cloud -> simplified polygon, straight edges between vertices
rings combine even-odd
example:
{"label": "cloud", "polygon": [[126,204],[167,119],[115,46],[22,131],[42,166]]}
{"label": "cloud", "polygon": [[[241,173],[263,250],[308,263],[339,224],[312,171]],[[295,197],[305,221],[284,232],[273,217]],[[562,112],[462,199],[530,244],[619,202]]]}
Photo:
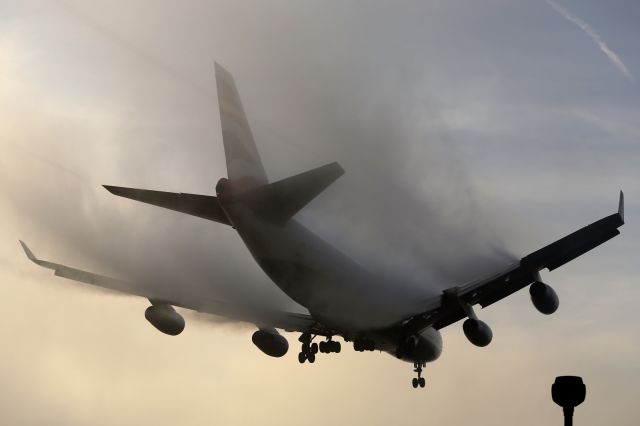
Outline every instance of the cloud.
{"label": "cloud", "polygon": [[585,32],[594,42],[598,47],[607,57],[618,70],[631,82],[635,82],[635,78],[623,61],[614,51],[610,49],[601,36],[594,31],[589,24],[574,15],[565,8],[552,0],[545,0],[549,5],[567,20],[575,25]]}

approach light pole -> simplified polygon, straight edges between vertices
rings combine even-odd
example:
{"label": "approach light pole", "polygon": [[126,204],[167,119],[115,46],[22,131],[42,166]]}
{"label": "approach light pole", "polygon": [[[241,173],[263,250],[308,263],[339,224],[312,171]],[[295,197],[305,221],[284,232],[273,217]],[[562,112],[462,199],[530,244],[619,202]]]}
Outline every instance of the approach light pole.
{"label": "approach light pole", "polygon": [[573,416],[574,408],[579,405],[585,400],[586,392],[586,387],[583,382],[581,377],[573,376],[560,376],[555,379],[555,381],[552,387],[552,397],[554,402],[562,407],[563,407],[564,419],[564,426],[573,426]]}

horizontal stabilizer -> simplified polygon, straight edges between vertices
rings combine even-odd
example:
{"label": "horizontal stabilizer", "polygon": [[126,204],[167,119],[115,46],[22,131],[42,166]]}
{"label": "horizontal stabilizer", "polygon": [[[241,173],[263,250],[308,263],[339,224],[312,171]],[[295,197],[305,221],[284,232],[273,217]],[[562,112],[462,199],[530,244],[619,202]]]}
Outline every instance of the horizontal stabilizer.
{"label": "horizontal stabilizer", "polygon": [[230,224],[225,214],[219,205],[216,197],[212,196],[182,193],[175,193],[104,185],[105,189],[115,195],[176,211],[225,224],[230,226]]}
{"label": "horizontal stabilizer", "polygon": [[300,174],[250,190],[238,196],[238,200],[246,204],[260,216],[277,225],[283,225],[300,210],[337,179],[344,174],[344,170],[338,163],[334,162]]}

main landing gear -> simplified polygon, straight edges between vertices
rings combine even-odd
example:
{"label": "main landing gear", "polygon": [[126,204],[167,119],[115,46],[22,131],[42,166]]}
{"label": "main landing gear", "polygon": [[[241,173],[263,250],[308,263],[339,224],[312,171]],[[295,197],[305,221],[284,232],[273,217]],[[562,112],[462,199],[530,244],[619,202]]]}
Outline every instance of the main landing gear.
{"label": "main landing gear", "polygon": [[298,359],[301,364],[307,361],[310,363],[314,363],[318,351],[322,353],[341,353],[341,346],[340,342],[334,341],[330,337],[325,341],[320,342],[319,344],[311,341],[316,337],[306,333],[300,336],[299,340],[302,344],[301,351],[298,355]]}
{"label": "main landing gear", "polygon": [[353,341],[354,350],[359,352],[370,351],[374,351],[375,349],[375,341],[367,339],[358,339]]}
{"label": "main landing gear", "polygon": [[417,377],[412,378],[412,384],[413,388],[417,388],[419,386],[422,388],[424,388],[426,384],[425,378],[421,377],[422,370],[426,365],[426,363],[419,362],[415,362],[417,363],[414,363],[414,369],[413,371],[417,373]]}
{"label": "main landing gear", "polygon": [[300,336],[299,340],[302,344],[301,351],[298,355],[298,359],[301,364],[308,360],[310,364],[315,362],[315,356],[318,351],[318,347],[317,343],[312,343],[313,337],[309,334],[304,333]]}
{"label": "main landing gear", "polygon": [[340,353],[341,351],[341,346],[340,342],[334,341],[330,338],[328,338],[328,340],[319,343],[319,349],[321,353]]}

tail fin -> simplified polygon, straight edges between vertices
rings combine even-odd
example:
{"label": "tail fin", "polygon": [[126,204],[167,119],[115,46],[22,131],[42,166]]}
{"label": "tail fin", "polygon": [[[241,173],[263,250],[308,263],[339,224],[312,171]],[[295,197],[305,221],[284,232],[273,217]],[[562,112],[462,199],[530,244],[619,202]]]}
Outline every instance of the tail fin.
{"label": "tail fin", "polygon": [[238,92],[231,74],[216,62],[215,71],[218,99],[223,140],[229,180],[242,182],[243,186],[254,187],[266,184],[268,181],[245,114]]}

